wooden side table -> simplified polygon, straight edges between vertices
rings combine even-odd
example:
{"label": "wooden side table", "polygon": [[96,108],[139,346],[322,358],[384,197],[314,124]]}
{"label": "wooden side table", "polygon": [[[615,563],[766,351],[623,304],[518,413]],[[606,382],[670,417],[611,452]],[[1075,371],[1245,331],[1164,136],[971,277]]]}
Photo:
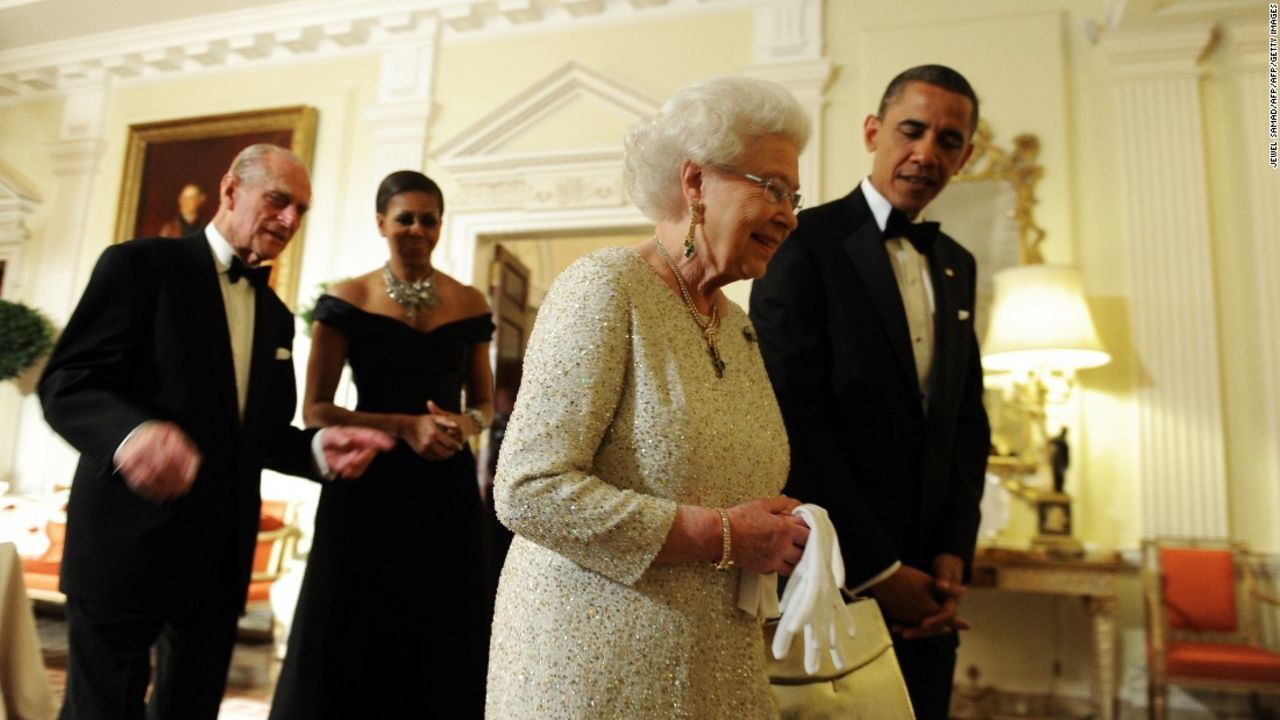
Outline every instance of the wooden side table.
{"label": "wooden side table", "polygon": [[1056,557],[1037,552],[996,548],[979,548],[975,555],[972,586],[1005,591],[1048,594],[1081,598],[1090,621],[1091,649],[1093,672],[1093,695],[1100,720],[1114,720],[1116,713],[1117,602],[1116,597],[1116,579],[1122,573],[1135,572],[1136,568],[1125,563],[1117,552],[1091,552],[1077,558]]}

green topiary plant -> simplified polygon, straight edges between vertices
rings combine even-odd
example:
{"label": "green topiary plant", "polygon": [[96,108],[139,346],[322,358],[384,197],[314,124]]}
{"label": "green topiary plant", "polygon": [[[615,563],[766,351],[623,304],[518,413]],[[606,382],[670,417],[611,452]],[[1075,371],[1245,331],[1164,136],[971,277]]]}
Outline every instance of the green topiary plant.
{"label": "green topiary plant", "polygon": [[0,300],[0,381],[14,378],[32,365],[40,357],[51,349],[53,344],[53,330],[48,320],[40,312],[21,303]]}

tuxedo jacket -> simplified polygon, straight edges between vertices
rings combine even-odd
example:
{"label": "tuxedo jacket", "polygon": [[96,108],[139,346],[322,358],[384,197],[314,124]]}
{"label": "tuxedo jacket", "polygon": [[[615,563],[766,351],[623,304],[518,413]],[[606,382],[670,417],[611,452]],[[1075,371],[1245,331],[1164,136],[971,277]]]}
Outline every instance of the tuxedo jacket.
{"label": "tuxedo jacket", "polygon": [[848,587],[856,587],[899,561],[932,573],[932,559],[941,553],[957,554],[971,567],[990,435],[982,398],[982,373],[974,328],[975,262],[971,254],[950,238],[941,234],[928,256],[935,301],[935,336],[927,415],[923,407],[906,315],[885,242],[860,188],[843,198],[800,213],[798,227],[778,249],[764,277],[753,284],[749,309],[787,428],[792,460],[786,494],[827,508],[840,539]]}
{"label": "tuxedo jacket", "polygon": [[[214,259],[203,232],[180,239],[140,239],[113,246],[102,253],[83,296],[51,355],[38,389],[48,423],[80,452],[67,510],[68,527],[61,569],[61,590],[69,596],[167,615],[182,613],[200,597],[224,595],[227,601],[243,607],[259,522],[259,474],[264,465],[291,474],[315,476],[308,434],[290,426],[297,400],[292,359],[293,316],[269,288],[256,288],[252,360],[243,424],[239,414],[228,323]],[[189,493],[171,502],[155,503],[137,496],[114,468],[113,455],[130,431],[151,419],[174,422],[191,437],[204,459]]]}

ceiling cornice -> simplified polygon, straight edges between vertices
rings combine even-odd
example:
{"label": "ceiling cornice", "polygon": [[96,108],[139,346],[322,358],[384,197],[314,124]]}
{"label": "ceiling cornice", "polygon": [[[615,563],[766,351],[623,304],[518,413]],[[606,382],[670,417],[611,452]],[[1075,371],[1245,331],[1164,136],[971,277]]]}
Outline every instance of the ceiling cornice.
{"label": "ceiling cornice", "polygon": [[558,31],[577,26],[622,23],[693,13],[723,12],[751,7],[751,0],[310,0],[203,16],[0,51],[0,102],[12,102],[59,94],[86,83],[123,82],[257,64],[310,60],[358,52],[375,52],[407,42],[447,44],[519,34]]}

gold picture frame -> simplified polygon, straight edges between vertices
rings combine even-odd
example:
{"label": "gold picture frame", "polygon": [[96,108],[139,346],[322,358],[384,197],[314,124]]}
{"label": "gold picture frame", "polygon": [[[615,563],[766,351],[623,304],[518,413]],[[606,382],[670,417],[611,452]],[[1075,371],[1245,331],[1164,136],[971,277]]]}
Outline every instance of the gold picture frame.
{"label": "gold picture frame", "polygon": [[[153,122],[130,126],[122,179],[115,242],[158,235],[177,236],[208,221],[216,209],[219,181],[238,151],[253,143],[268,142],[291,149],[309,169],[314,155],[318,111],[308,106],[287,107]],[[275,259],[270,285],[292,310],[297,295],[299,267],[305,229],[305,222],[280,256]],[[198,205],[199,218],[194,224],[180,223],[174,205],[183,192],[205,197],[203,205]],[[200,192],[187,189],[194,185]]]}

